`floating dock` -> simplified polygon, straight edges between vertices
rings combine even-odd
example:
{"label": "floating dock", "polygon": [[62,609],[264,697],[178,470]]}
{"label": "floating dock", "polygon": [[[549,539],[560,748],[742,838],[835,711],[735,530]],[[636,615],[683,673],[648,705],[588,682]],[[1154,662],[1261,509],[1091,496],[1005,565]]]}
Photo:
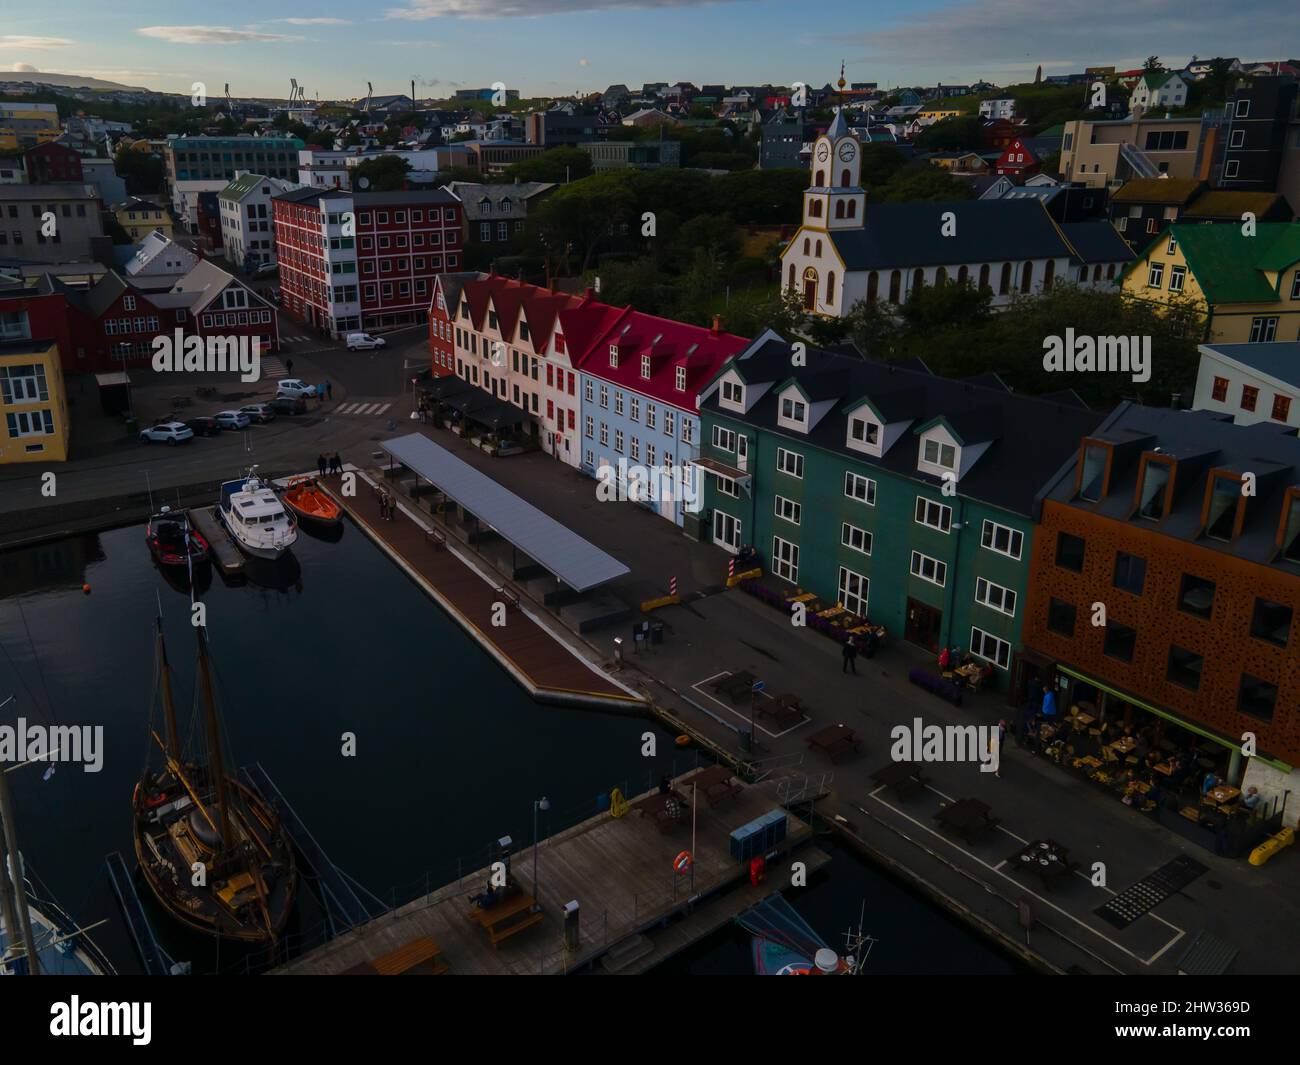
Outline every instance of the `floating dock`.
{"label": "floating dock", "polygon": [[222,573],[229,576],[242,573],[245,566],[245,558],[217,516],[215,506],[192,508],[186,512],[192,526],[200,532],[209,543],[212,562]]}
{"label": "floating dock", "polygon": [[[532,848],[523,847],[512,856],[511,873],[525,895],[539,895],[541,917],[515,935],[489,932],[491,911],[475,910],[468,898],[483,891],[491,872],[483,868],[373,920],[274,970],[273,974],[337,974],[391,956],[418,941],[434,943],[452,974],[538,975],[567,973],[596,964],[595,972],[626,974],[642,972],[714,931],[757,902],[788,886],[793,862],[802,862],[809,874],[830,860],[814,843],[810,824],[788,813],[785,834],[769,851],[766,878],[751,885],[748,861],[732,856],[731,832],[768,816],[779,820],[781,808],[761,787],[744,787],[711,806],[701,789],[693,812],[688,804],[693,792],[689,775],[674,781],[675,792],[687,799],[683,815],[668,827],[652,813],[661,797],[656,792],[636,798],[621,817],[607,811],[542,841],[537,850],[537,888],[534,892]],[[577,947],[566,947],[564,908],[577,901],[579,932]],[[683,876],[674,869],[677,856],[692,849],[692,812],[694,816],[693,869]]]}
{"label": "floating dock", "polygon": [[106,856],[105,861],[110,880],[118,899],[146,974],[152,976],[169,976],[172,963],[158,943],[143,908],[132,877],[120,853],[115,851]]}

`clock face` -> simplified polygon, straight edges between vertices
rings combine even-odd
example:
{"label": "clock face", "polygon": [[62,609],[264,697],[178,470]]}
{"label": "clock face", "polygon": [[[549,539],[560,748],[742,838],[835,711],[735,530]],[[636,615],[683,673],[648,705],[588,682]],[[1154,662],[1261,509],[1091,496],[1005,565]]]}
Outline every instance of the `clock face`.
{"label": "clock face", "polygon": [[845,142],[840,147],[838,151],[838,155],[841,161],[846,162],[851,162],[854,158],[856,154],[856,148],[851,142]]}
{"label": "clock face", "polygon": [[823,141],[817,146],[817,160],[824,163],[828,158],[829,154],[829,149],[827,143]]}

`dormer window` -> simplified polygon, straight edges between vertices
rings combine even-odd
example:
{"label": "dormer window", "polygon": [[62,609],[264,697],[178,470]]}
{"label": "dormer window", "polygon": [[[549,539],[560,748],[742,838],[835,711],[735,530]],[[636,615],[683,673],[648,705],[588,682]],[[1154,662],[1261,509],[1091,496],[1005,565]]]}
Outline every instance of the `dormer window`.
{"label": "dormer window", "polygon": [[1245,500],[1240,479],[1232,474],[1214,470],[1210,477],[1203,516],[1204,531],[1207,537],[1225,542],[1231,542],[1240,530],[1244,515]]}
{"label": "dormer window", "polygon": [[928,464],[938,466],[950,471],[956,469],[956,449],[953,445],[945,443],[932,437],[925,440],[923,447],[923,461]]}
{"label": "dormer window", "polygon": [[783,419],[802,423],[806,421],[807,408],[805,402],[791,397],[782,399],[781,414]]}
{"label": "dormer window", "polygon": [[643,355],[641,358],[641,377],[648,380],[651,376],[651,359],[649,355]]}
{"label": "dormer window", "polygon": [[1279,546],[1282,559],[1300,564],[1300,488],[1292,487],[1287,490],[1284,502],[1282,517],[1279,529]]}
{"label": "dormer window", "polygon": [[1079,498],[1091,502],[1097,502],[1104,498],[1107,493],[1111,454],[1111,449],[1106,445],[1094,442],[1085,442],[1081,454],[1077,490]]}
{"label": "dormer window", "polygon": [[849,420],[849,442],[866,445],[872,447],[879,447],[880,425],[861,416],[855,416]]}
{"label": "dormer window", "polygon": [[1172,488],[1173,464],[1170,460],[1148,455],[1143,458],[1142,469],[1139,479],[1138,516],[1151,521],[1161,521],[1168,513]]}
{"label": "dormer window", "polygon": [[611,344],[609,347],[609,365],[614,368],[617,368],[619,364],[619,350],[617,344]]}
{"label": "dormer window", "polygon": [[723,380],[721,388],[722,401],[731,405],[743,407],[743,386],[737,382],[732,380]]}
{"label": "dormer window", "polygon": [[686,382],[687,374],[685,366],[677,366],[675,372],[675,387],[677,391],[682,392],[686,391]]}

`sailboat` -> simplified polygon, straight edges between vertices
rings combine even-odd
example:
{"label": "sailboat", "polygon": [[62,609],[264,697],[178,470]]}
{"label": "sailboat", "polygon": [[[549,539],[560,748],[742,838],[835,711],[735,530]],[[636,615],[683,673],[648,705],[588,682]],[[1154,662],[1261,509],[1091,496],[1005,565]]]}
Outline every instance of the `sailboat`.
{"label": "sailboat", "polygon": [[150,721],[150,732],[163,757],[159,769],[148,765],[132,797],[135,853],[144,879],[157,901],[172,917],[195,930],[221,938],[266,945],[277,942],[292,909],[298,884],[294,853],[274,808],[226,770],[205,628],[197,626],[197,669],[207,741],[205,756],[193,757],[182,751],[160,616],[157,620],[156,648],[165,733],[161,738]]}

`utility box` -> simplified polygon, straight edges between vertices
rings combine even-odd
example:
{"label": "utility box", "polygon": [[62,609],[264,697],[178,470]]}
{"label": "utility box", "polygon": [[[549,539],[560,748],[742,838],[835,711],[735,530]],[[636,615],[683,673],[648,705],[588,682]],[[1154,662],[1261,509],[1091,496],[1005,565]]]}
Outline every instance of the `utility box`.
{"label": "utility box", "polygon": [[753,820],[733,831],[730,835],[730,855],[739,861],[747,862],[754,858],[767,854],[786,838],[788,821],[787,813],[781,809],[776,809]]}
{"label": "utility box", "polygon": [[563,931],[565,948],[569,951],[576,951],[580,943],[580,931],[579,927],[580,905],[577,900],[571,900],[565,904],[563,914]]}

